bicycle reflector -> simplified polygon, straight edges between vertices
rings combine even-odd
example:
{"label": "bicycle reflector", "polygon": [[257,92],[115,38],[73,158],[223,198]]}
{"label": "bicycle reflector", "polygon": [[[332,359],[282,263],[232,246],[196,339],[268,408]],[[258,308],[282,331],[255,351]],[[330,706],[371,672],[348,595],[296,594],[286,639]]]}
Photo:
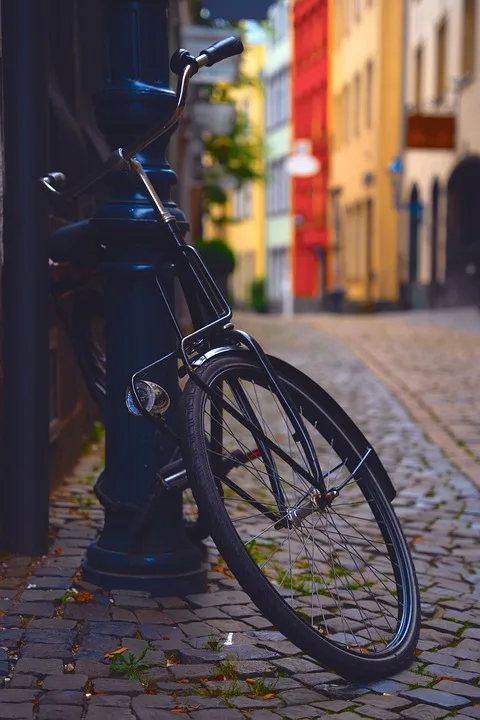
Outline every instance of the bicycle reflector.
{"label": "bicycle reflector", "polygon": [[130,413],[136,416],[141,416],[143,411],[148,413],[154,417],[158,417],[164,414],[170,406],[170,398],[167,392],[159,385],[149,381],[139,380],[135,383],[136,392],[141,405],[142,411],[138,406],[137,400],[134,395],[131,387],[128,387],[126,395],[126,405]]}

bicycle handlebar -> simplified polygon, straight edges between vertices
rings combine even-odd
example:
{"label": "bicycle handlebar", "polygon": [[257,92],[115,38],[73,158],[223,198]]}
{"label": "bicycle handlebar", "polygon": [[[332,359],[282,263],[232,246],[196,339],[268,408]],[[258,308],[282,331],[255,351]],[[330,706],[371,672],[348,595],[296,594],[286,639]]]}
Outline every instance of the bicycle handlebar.
{"label": "bicycle handlebar", "polygon": [[100,170],[83,185],[68,191],[61,191],[67,182],[64,173],[53,172],[40,179],[40,183],[51,193],[57,197],[61,197],[67,200],[73,200],[97,183],[113,170],[129,169],[129,164],[133,157],[169,131],[179,121],[185,107],[190,80],[202,67],[211,66],[225,59],[243,53],[244,47],[241,38],[232,36],[221,40],[201,52],[197,58],[193,56],[185,50],[178,50],[171,58],[171,68],[173,72],[181,76],[177,84],[176,97],[176,107],[174,113],[168,121],[157,124],[144,135],[124,148],[115,150],[109,157]]}

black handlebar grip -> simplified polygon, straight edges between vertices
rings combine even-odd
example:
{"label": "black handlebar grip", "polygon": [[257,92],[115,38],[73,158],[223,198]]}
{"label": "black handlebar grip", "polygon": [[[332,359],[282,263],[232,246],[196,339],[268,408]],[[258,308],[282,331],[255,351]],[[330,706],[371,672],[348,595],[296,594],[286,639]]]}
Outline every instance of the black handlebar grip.
{"label": "black handlebar grip", "polygon": [[234,36],[232,36],[221,40],[206,49],[201,51],[201,54],[207,55],[209,59],[206,65],[209,67],[223,60],[240,54],[245,50],[241,39]]}

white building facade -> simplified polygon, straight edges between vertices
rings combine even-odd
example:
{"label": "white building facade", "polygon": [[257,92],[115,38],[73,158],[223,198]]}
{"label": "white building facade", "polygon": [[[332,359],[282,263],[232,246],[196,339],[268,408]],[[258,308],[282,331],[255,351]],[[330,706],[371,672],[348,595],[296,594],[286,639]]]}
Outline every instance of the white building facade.
{"label": "white building facade", "polygon": [[291,210],[291,181],[286,170],[286,162],[291,150],[291,109],[290,92],[292,47],[291,0],[278,0],[269,9],[270,28],[267,34],[266,59],[264,74],[265,86],[265,146],[266,168],[266,232],[267,270],[267,289],[269,304],[272,310],[288,309],[291,299],[291,245],[293,234]]}
{"label": "white building facade", "polygon": [[[403,155],[401,218],[400,270],[405,307],[429,307],[472,304],[480,298],[480,0],[404,0],[406,5],[405,88],[405,147]],[[423,149],[416,146],[407,117],[415,115],[424,130]]]}

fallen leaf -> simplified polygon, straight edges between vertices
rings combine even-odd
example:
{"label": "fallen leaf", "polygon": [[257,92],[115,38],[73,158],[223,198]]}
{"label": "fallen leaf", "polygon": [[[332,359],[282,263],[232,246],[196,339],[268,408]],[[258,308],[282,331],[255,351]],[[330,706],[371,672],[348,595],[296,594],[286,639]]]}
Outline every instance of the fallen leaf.
{"label": "fallen leaf", "polygon": [[55,553],[58,554],[62,552],[62,548],[60,547],[56,547],[54,550]]}
{"label": "fallen leaf", "polygon": [[185,709],[181,708],[176,708],[171,711],[174,713],[181,714],[185,714],[187,711]]}
{"label": "fallen leaf", "polygon": [[189,684],[190,682],[190,680],[186,678],[181,678],[183,679],[179,679],[175,682],[182,684]]}
{"label": "fallen leaf", "polygon": [[275,693],[269,693],[263,696],[263,700],[275,699],[274,698],[276,697]]}
{"label": "fallen leaf", "polygon": [[75,596],[75,602],[78,603],[83,603],[87,604],[91,602],[93,598],[93,596],[90,592],[84,591],[82,592],[78,592]]}
{"label": "fallen leaf", "polygon": [[223,681],[225,680],[225,676],[223,674],[219,674],[212,677],[212,681]]}
{"label": "fallen leaf", "polygon": [[150,695],[154,695],[156,694],[154,690],[152,689],[146,689],[145,692],[145,694]]}
{"label": "fallen leaf", "polygon": [[256,684],[256,680],[252,678],[248,678],[244,681],[247,683],[251,685],[255,685]]}
{"label": "fallen leaf", "polygon": [[168,656],[166,659],[166,666],[169,667],[169,666],[178,664],[178,659],[174,656]]}
{"label": "fallen leaf", "polygon": [[247,694],[247,697],[251,699],[255,699],[257,696],[257,694],[253,694],[254,693],[250,694]]}
{"label": "fallen leaf", "polygon": [[162,639],[167,641],[168,640],[170,639],[169,636],[163,636]]}
{"label": "fallen leaf", "polygon": [[110,652],[108,652],[104,654],[104,659],[108,659],[112,658],[117,655],[122,654],[127,651],[128,651],[128,647],[122,647]]}

